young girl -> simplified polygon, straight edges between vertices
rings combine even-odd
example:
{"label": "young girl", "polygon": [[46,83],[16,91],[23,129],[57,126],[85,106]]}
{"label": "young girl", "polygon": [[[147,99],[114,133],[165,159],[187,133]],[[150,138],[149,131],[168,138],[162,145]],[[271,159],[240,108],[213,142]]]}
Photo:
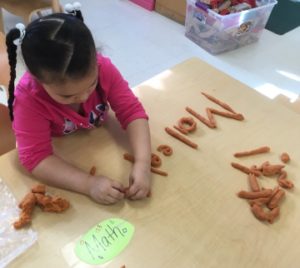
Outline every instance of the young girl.
{"label": "young girl", "polygon": [[[54,14],[35,20],[26,27],[20,23],[7,34],[6,42],[11,70],[11,75],[8,104],[16,138],[20,162],[29,171],[42,182],[88,195],[96,201],[103,204],[112,204],[124,198],[125,187],[120,183],[104,176],[92,176],[69,164],[53,153],[51,142],[51,136],[59,136],[70,133],[78,129],[90,129],[101,125],[105,119],[107,111],[110,105],[121,125],[126,130],[135,159],[129,178],[129,189],[126,195],[131,199],[140,199],[146,197],[150,189],[150,137],[147,116],[141,104],[133,94],[128,85],[119,72],[109,59],[97,53],[92,35],[83,21],[79,2],[65,8],[70,14]],[[28,70],[14,90],[17,45],[21,45],[21,51]]]}

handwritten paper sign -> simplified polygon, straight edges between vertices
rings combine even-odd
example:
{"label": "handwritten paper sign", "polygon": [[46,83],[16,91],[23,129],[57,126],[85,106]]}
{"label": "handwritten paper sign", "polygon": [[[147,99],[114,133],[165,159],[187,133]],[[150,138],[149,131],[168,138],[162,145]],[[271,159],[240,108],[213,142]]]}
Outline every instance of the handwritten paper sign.
{"label": "handwritten paper sign", "polygon": [[75,247],[75,253],[80,260],[86,263],[96,265],[105,263],[115,257],[124,250],[130,241],[134,233],[134,226],[128,222],[122,219],[114,218],[109,219],[99,223],[89,230],[77,243]]}

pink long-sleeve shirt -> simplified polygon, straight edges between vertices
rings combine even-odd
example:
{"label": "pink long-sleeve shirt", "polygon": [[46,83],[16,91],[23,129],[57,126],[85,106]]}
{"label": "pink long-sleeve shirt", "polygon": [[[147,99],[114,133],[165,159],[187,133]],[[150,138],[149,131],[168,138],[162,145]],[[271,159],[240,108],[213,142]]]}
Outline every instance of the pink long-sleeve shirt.
{"label": "pink long-sleeve shirt", "polygon": [[13,127],[16,137],[20,162],[28,171],[32,171],[43,159],[53,154],[51,139],[52,136],[61,136],[72,132],[78,129],[89,129],[100,125],[105,120],[109,104],[114,112],[122,127],[126,129],[127,125],[134,120],[141,118],[148,119],[143,107],[117,69],[108,58],[98,55],[97,58],[100,89],[102,94],[96,88],[85,102],[81,104],[81,108],[82,112],[80,114],[71,109],[68,105],[58,103],[51,98],[45,90],[29,72],[26,72],[18,84],[15,90],[14,115]]}

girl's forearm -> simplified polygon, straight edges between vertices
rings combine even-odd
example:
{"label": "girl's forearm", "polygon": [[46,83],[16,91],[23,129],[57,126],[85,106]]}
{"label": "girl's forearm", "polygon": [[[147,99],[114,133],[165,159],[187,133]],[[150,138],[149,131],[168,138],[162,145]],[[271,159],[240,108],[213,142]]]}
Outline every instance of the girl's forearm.
{"label": "girl's forearm", "polygon": [[57,187],[69,190],[87,195],[89,194],[89,174],[88,174],[66,162],[55,155],[51,155],[43,160],[33,169],[32,174],[39,180],[43,183]]}
{"label": "girl's forearm", "polygon": [[133,151],[134,157],[136,162],[142,162],[147,163],[147,164],[151,162],[151,145],[150,132],[148,122],[146,119],[136,119],[129,124],[127,128],[127,132],[131,148]]}

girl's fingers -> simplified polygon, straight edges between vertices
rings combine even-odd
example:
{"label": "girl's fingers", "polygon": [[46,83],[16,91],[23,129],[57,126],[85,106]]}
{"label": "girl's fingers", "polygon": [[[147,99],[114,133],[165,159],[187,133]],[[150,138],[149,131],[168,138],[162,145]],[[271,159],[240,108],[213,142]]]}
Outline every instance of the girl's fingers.
{"label": "girl's fingers", "polygon": [[109,205],[109,204],[113,204],[117,202],[118,200],[115,198],[109,195],[108,195],[104,198],[104,202],[102,203]]}
{"label": "girl's fingers", "polygon": [[129,198],[132,200],[136,200],[141,199],[145,197],[146,197],[147,194],[146,193],[144,190],[140,190],[138,191],[133,195]]}
{"label": "girl's fingers", "polygon": [[125,193],[119,190],[120,189],[112,188],[110,192],[109,191],[109,196],[117,200],[120,200],[124,198]]}
{"label": "girl's fingers", "polygon": [[112,188],[119,190],[121,192],[122,192],[126,189],[125,188],[120,182],[116,181],[112,181],[111,184]]}
{"label": "girl's fingers", "polygon": [[127,193],[127,197],[131,198],[132,196],[136,195],[136,194],[139,190],[139,188],[134,184],[132,184],[129,189]]}

